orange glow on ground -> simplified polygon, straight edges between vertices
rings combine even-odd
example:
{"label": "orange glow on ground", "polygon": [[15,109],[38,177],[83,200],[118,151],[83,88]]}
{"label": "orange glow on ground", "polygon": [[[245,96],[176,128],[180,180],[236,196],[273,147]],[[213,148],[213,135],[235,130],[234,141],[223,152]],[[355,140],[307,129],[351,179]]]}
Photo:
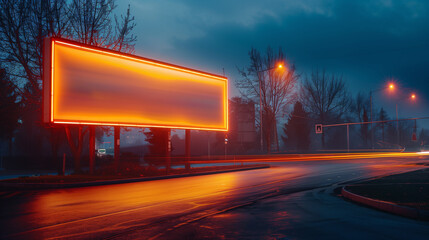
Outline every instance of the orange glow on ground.
{"label": "orange glow on ground", "polygon": [[292,154],[276,155],[250,155],[248,156],[244,155],[232,160],[229,159],[225,160],[220,159],[211,161],[200,161],[196,160],[190,161],[195,164],[201,163],[225,163],[248,162],[289,162],[312,161],[325,161],[348,160],[364,159],[381,158],[399,158],[418,157],[427,153],[423,152],[361,152],[359,153],[338,153],[314,154],[296,155]]}
{"label": "orange glow on ground", "polygon": [[51,47],[51,107],[50,119],[51,123],[143,127],[156,127],[228,131],[227,103],[228,96],[227,89],[227,78],[220,76],[138,57],[119,53],[60,40],[53,39]]}

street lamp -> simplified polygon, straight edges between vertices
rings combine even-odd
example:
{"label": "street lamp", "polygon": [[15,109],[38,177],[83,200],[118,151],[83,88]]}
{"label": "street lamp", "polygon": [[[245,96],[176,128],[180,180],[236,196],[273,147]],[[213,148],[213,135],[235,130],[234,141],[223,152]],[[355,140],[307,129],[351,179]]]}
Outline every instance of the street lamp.
{"label": "street lamp", "polygon": [[283,67],[284,67],[282,63],[279,63],[275,66],[267,69],[256,71],[258,76],[259,84],[259,93],[260,119],[260,138],[261,152],[263,152],[263,135],[262,112],[262,88],[261,90],[262,80],[260,74],[261,73],[275,69],[283,69]]}
{"label": "street lamp", "polygon": [[[400,145],[399,142],[399,128],[398,111],[398,104],[396,101],[396,121],[397,125],[396,123],[397,140],[397,144],[398,146]],[[409,99],[413,101],[415,101],[417,97],[415,93],[411,93],[408,97],[402,98],[405,99]]]}
{"label": "street lamp", "polygon": [[[371,137],[371,144],[373,150],[374,148],[374,132],[372,124],[373,120],[372,102],[372,95],[373,93],[381,91],[386,89],[387,87],[383,88],[382,88],[374,90],[370,90],[370,115]],[[389,83],[388,87],[389,91],[394,91],[395,89],[395,84],[393,83]]]}

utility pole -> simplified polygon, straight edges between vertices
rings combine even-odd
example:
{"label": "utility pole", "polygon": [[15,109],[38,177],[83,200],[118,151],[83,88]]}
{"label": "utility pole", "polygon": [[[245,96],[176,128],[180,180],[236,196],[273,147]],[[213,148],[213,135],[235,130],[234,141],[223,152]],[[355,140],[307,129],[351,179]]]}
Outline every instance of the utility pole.
{"label": "utility pole", "polygon": [[207,131],[207,147],[208,159],[209,161],[211,157],[210,154],[210,131]]}
{"label": "utility pole", "polygon": [[259,97],[260,115],[260,140],[261,154],[263,151],[263,119],[262,112],[263,114],[262,107],[262,91],[261,87],[262,81],[260,76],[260,72],[258,70],[257,75],[258,73],[259,87]]}
{"label": "utility pole", "polygon": [[372,106],[372,90],[370,90],[370,119],[371,125],[370,123],[371,131],[371,145],[373,150],[374,148],[374,137],[373,126],[372,124],[373,120],[372,115],[373,117]]}
{"label": "utility pole", "polygon": [[400,145],[399,131],[399,127],[398,114],[398,105],[396,102],[396,126],[397,144],[399,148]]}

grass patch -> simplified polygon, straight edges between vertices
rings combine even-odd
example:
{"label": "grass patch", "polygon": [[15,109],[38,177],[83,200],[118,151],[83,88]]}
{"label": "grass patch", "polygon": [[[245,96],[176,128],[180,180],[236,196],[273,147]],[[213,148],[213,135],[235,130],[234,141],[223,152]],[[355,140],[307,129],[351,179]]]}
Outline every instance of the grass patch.
{"label": "grass patch", "polygon": [[396,204],[406,206],[412,207],[424,210],[429,210],[429,168],[401,174],[387,176],[353,185],[347,186],[347,190],[362,196],[374,199],[396,203]]}

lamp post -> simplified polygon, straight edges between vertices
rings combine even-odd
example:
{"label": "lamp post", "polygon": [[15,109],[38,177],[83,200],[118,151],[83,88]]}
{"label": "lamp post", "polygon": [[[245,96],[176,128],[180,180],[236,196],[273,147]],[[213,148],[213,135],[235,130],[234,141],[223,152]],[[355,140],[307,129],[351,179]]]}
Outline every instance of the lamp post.
{"label": "lamp post", "polygon": [[264,72],[269,71],[273,69],[281,69],[283,68],[283,64],[279,63],[277,66],[262,70],[256,71],[258,76],[259,84],[259,97],[260,115],[260,140],[261,152],[263,152],[263,124],[262,109],[262,89],[261,84],[262,86],[262,80],[260,74]]}
{"label": "lamp post", "polygon": [[[397,141],[397,145],[400,146],[399,128],[398,111],[398,103],[396,103],[396,125]],[[411,101],[415,101],[417,97],[415,93],[411,93],[409,96],[409,98]],[[402,99],[407,99],[408,97],[404,98]]]}
{"label": "lamp post", "polygon": [[[389,84],[387,87],[374,90],[370,90],[370,115],[371,137],[371,141],[372,149],[374,149],[374,130],[372,124],[373,120],[372,115],[372,94],[376,92],[383,91],[381,90],[387,89],[390,91],[394,91],[396,87],[395,84],[391,83],[389,83]],[[398,103],[396,103],[396,130],[397,144],[399,147],[399,126],[398,107]],[[407,98],[414,101],[417,97],[416,94],[411,92]]]}
{"label": "lamp post", "polygon": [[373,103],[372,98],[372,94],[376,92],[383,91],[381,90],[389,89],[389,91],[394,91],[395,89],[395,85],[392,83],[388,83],[390,84],[386,87],[374,90],[370,90],[370,114],[371,138],[371,145],[373,150],[374,148],[374,132],[372,124],[373,120],[373,113],[372,109]]}

